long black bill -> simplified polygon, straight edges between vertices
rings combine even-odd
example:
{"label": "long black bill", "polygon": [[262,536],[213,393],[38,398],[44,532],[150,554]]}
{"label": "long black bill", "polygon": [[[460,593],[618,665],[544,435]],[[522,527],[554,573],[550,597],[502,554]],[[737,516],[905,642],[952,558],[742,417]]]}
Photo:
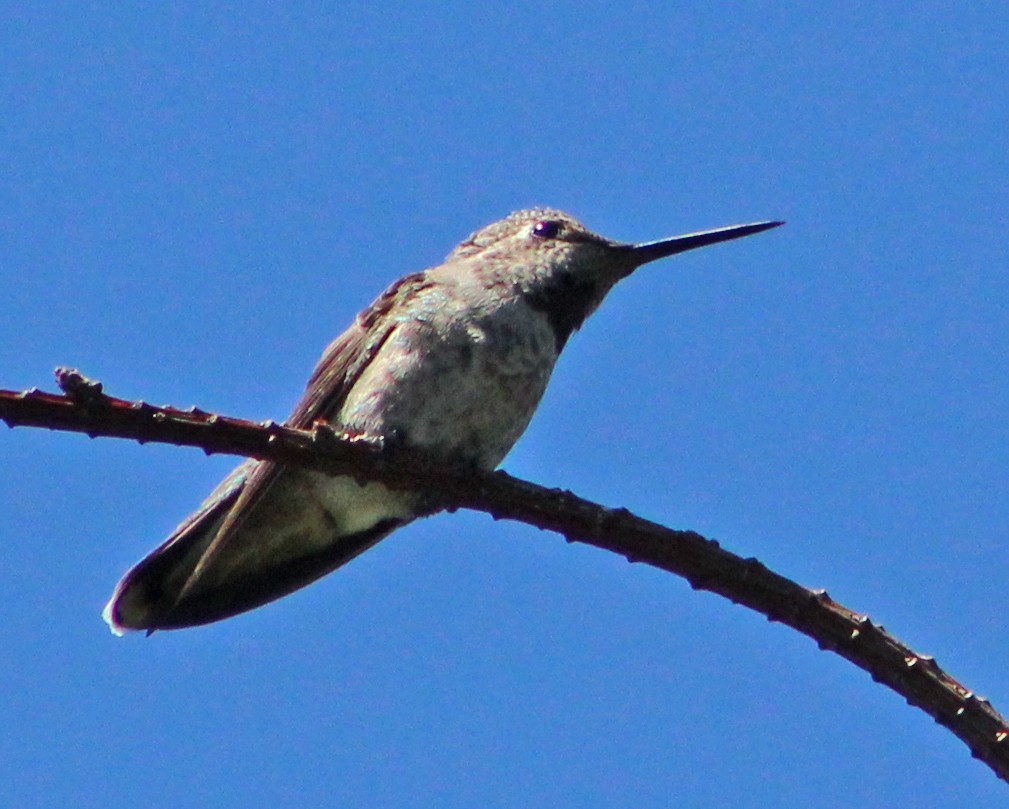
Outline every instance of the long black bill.
{"label": "long black bill", "polygon": [[730,226],[638,244],[632,247],[632,255],[642,264],[697,248],[762,232],[783,225],[784,221],[768,221],[748,224]]}

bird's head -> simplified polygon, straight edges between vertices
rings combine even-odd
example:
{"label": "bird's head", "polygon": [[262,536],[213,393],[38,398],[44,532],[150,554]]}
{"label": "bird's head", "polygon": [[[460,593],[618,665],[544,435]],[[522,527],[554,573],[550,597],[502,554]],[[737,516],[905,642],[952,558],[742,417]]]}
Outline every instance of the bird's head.
{"label": "bird's head", "polygon": [[518,212],[478,230],[454,249],[447,259],[447,264],[463,263],[488,286],[507,285],[547,314],[557,336],[559,348],[596,308],[614,285],[644,264],[688,250],[757,233],[784,224],[776,221],[737,225],[637,244],[613,241],[594,233],[568,214],[553,209],[535,208]]}

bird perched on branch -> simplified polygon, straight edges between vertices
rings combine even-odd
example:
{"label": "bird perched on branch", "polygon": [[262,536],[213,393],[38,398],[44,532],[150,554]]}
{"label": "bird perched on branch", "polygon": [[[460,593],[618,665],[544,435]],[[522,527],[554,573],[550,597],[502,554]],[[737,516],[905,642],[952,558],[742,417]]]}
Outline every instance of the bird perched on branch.
{"label": "bird perched on branch", "polygon": [[[783,223],[770,221],[722,228],[638,244],[617,243],[591,232],[570,216],[552,209],[519,211],[472,234],[438,266],[403,277],[378,297],[325,351],[287,425],[310,429],[317,421],[429,453],[442,462],[494,469],[528,426],[565,344],[616,283],[644,264],[688,250],[765,231]],[[113,631],[175,629],[214,622],[257,607],[311,583],[362,553],[394,530],[427,512],[421,493],[390,490],[383,485],[250,459],[238,466],[169,538],[123,576],[103,614]]]}

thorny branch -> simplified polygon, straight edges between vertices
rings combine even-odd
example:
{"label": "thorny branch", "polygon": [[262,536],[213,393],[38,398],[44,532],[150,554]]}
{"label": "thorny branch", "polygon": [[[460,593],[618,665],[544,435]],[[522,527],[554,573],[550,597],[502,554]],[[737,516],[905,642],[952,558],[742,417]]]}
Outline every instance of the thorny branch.
{"label": "thorny branch", "polygon": [[738,557],[695,532],[672,530],[622,510],[607,508],[558,489],[549,489],[497,472],[446,468],[402,447],[388,450],[367,436],[339,434],[321,423],[312,431],[291,429],[269,421],[262,424],[216,415],[193,408],[185,411],[114,398],[103,393],[101,385],[70,369],[57,369],[56,376],[64,396],[33,390],[21,392],[0,390],[0,417],[9,427],[28,426],[85,433],[91,437],[114,437],[198,447],[207,452],[248,456],[365,480],[379,480],[393,488],[424,488],[446,509],[468,508],[560,533],[570,542],[581,542],[684,577],[693,588],[714,592],[811,637],[821,649],[832,651],[860,667],[951,731],[1002,780],[1009,782],[1009,725],[990,704],[944,672],[931,657],[916,653],[868,618],[833,601],[826,592],[807,589],[769,570],[757,560]]}

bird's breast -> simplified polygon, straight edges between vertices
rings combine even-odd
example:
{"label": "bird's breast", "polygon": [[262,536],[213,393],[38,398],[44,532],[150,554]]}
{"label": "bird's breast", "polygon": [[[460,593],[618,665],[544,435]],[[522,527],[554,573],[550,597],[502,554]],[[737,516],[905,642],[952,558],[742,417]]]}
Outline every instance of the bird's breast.
{"label": "bird's breast", "polygon": [[409,445],[430,451],[449,460],[491,468],[497,465],[524,431],[546,387],[556,359],[556,337],[546,317],[519,300],[487,310],[446,301],[441,306],[401,318],[385,343],[348,393],[339,417],[343,425],[381,435],[394,435]]}

